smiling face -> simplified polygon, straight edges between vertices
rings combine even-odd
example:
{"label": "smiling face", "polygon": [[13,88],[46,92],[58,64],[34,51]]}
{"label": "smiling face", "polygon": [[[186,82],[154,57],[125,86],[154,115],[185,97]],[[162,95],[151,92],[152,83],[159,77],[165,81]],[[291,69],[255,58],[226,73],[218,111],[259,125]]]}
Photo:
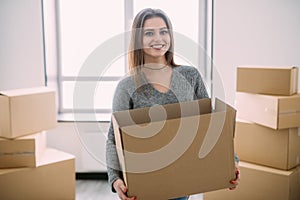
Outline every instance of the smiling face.
{"label": "smiling face", "polygon": [[170,36],[169,31],[165,22],[161,17],[154,17],[146,20],[145,19],[143,30],[142,43],[144,55],[144,59],[145,63],[154,62],[158,63],[156,62],[164,63],[166,62],[165,53],[169,50],[170,46]]}

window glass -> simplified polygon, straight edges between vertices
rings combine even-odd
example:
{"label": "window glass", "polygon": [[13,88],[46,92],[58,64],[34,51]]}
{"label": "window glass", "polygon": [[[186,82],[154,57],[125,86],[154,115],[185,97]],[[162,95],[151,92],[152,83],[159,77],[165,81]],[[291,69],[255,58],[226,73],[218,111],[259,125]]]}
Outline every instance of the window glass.
{"label": "window glass", "polygon": [[[77,76],[82,65],[89,55],[101,44],[111,38],[123,32],[124,28],[124,0],[104,1],[94,0],[62,0],[59,2],[60,12],[60,35],[61,57],[61,63],[62,67],[61,70],[62,76]],[[124,63],[120,67],[120,63],[114,63],[110,68],[117,68],[109,70],[109,76],[119,76],[124,73]]]}
{"label": "window glass", "polygon": [[[95,88],[93,96],[93,100],[94,104],[90,105],[86,105],[80,106],[76,105],[76,109],[90,110],[91,111],[98,109],[111,109],[112,104],[112,100],[115,88],[118,82],[116,81],[101,81],[97,82],[89,81],[85,81],[79,83],[82,88]],[[62,100],[63,108],[66,109],[73,109],[73,105],[74,103],[73,99],[74,90],[76,82],[74,81],[64,81],[62,85],[62,96],[63,102]],[[84,90],[81,98],[85,98],[84,95]]]}

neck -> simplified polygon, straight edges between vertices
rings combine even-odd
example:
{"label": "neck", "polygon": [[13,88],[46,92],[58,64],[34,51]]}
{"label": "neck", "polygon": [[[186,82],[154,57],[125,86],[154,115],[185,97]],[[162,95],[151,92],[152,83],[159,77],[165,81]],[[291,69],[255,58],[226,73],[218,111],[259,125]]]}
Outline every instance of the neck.
{"label": "neck", "polygon": [[166,60],[165,56],[155,57],[153,57],[146,55],[144,57],[144,63],[145,63],[144,65],[152,64],[155,65],[153,64],[161,65],[165,65],[167,64],[167,60]]}
{"label": "neck", "polygon": [[166,64],[144,64],[143,67],[143,69],[149,70],[160,71],[168,67],[168,65]]}

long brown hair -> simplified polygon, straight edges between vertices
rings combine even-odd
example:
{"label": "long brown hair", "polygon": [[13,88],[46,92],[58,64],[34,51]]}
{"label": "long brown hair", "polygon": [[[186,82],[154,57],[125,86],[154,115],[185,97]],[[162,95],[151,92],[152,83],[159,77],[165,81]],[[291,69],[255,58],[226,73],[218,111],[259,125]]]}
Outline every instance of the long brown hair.
{"label": "long brown hair", "polygon": [[129,47],[128,59],[129,69],[131,73],[131,74],[135,75],[139,73],[140,72],[140,68],[144,63],[144,54],[142,46],[142,40],[143,30],[144,24],[146,20],[155,17],[159,17],[163,19],[166,24],[167,28],[169,29],[170,39],[170,46],[168,50],[165,54],[166,61],[169,66],[174,67],[178,66],[174,61],[174,38],[172,25],[170,20],[168,17],[162,10],[158,9],[147,8],[142,10],[136,15],[136,16],[133,22],[132,27],[130,40]]}

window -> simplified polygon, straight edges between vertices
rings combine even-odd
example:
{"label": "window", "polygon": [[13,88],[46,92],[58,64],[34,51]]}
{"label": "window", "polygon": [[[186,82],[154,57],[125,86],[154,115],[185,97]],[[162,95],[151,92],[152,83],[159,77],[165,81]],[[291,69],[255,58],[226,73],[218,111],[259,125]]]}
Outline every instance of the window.
{"label": "window", "polygon": [[[72,112],[79,113],[103,113],[100,116],[102,120],[106,120],[111,110],[111,101],[114,89],[118,81],[125,73],[125,62],[124,55],[118,55],[106,66],[99,66],[100,70],[90,69],[85,69],[85,63],[88,62],[92,55],[104,43],[114,37],[124,32],[124,0],[118,0],[113,2],[94,0],[60,0],[58,8],[59,20],[59,47],[60,52],[59,59],[59,96],[59,109],[60,113],[68,113]],[[94,88],[93,105],[82,103],[75,103],[76,98],[86,98],[76,96],[76,85],[80,85],[83,88]],[[105,58],[105,54],[98,58]],[[125,46],[120,44],[119,49]],[[122,48],[121,53],[126,50]]]}
{"label": "window", "polygon": [[210,75],[207,72],[208,65],[203,62],[208,56],[200,53],[206,49],[206,37],[204,37],[207,30],[206,17],[203,12],[206,8],[206,0],[192,0],[188,2],[177,0],[155,0],[151,1],[143,0],[132,0],[128,1],[118,0],[112,1],[90,0],[59,0],[57,6],[57,19],[58,63],[57,72],[59,104],[59,112],[64,114],[73,113],[80,113],[84,116],[97,113],[97,121],[110,121],[112,99],[115,88],[118,82],[126,73],[127,61],[126,54],[128,42],[128,35],[124,34],[126,30],[130,30],[132,21],[137,12],[146,7],[159,8],[166,12],[170,18],[172,22],[175,34],[175,63],[182,64],[192,65],[198,68],[205,79],[209,79]]}

